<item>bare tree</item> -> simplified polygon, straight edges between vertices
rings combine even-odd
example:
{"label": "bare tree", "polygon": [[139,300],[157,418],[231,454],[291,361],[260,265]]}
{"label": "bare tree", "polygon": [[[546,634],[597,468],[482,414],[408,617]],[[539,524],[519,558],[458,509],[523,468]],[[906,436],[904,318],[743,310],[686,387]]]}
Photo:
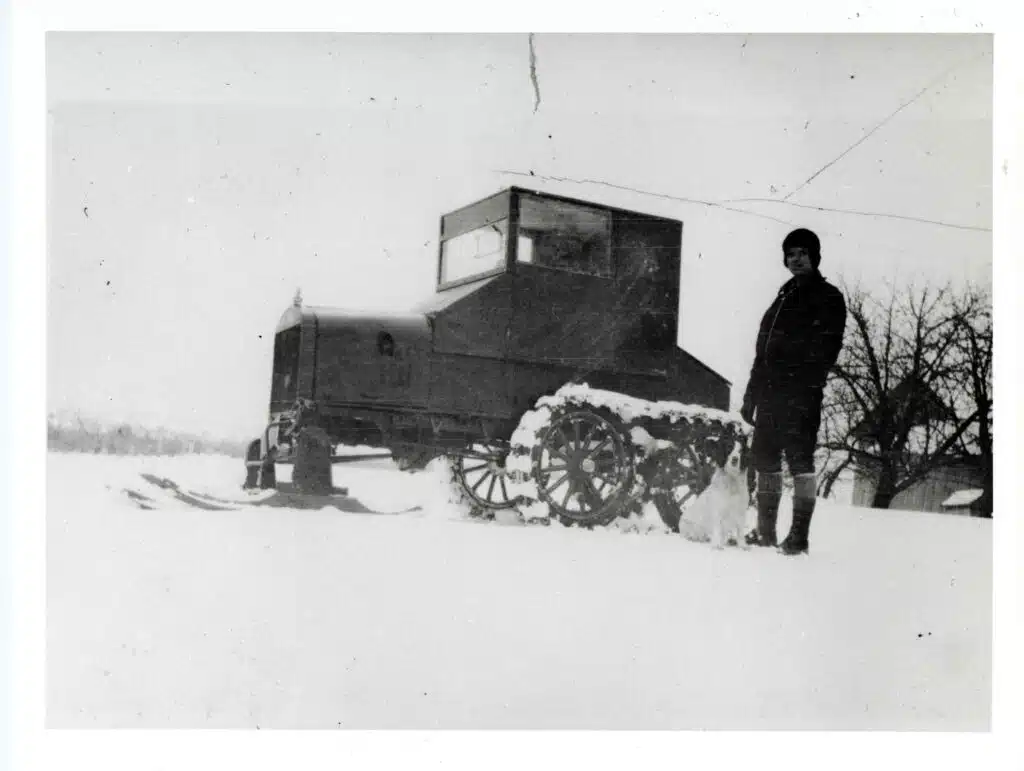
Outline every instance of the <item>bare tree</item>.
{"label": "bare tree", "polygon": [[853,465],[853,456],[849,453],[845,453],[841,450],[836,451],[826,446],[824,454],[818,466],[823,469],[818,481],[817,493],[820,498],[829,498],[835,485],[842,476],[845,471]]}
{"label": "bare tree", "polygon": [[[891,288],[888,297],[881,301],[860,289],[844,287],[848,311],[848,327],[843,349],[827,387],[822,412],[822,449],[828,454],[819,488],[826,496],[839,475],[848,467],[868,472],[877,480],[872,507],[888,508],[894,498],[954,456],[991,457],[991,314],[987,295],[972,287],[957,294],[947,288]],[[991,472],[985,482],[991,489]]]}
{"label": "bare tree", "polygon": [[973,404],[979,413],[976,425],[964,435],[957,450],[964,455],[980,457],[984,492],[978,508],[990,517],[993,506],[992,367],[993,345],[993,331],[990,297],[984,292],[971,286],[958,300],[958,336],[955,344],[957,367],[948,388],[949,395],[954,398],[964,391],[962,399],[967,405]]}

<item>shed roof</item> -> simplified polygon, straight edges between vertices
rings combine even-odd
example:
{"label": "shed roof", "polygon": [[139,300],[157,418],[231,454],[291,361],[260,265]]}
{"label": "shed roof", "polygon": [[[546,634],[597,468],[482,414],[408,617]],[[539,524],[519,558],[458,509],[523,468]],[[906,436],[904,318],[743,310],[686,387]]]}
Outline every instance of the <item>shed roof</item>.
{"label": "shed roof", "polygon": [[942,507],[958,507],[967,506],[975,502],[984,494],[984,490],[980,489],[963,489],[955,492],[942,502]]}

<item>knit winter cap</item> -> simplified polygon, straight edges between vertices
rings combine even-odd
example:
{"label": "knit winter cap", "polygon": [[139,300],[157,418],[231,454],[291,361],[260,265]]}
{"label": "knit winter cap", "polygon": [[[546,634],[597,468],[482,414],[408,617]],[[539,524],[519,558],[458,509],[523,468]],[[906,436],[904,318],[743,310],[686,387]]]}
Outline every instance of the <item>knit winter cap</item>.
{"label": "knit winter cap", "polygon": [[792,247],[802,247],[807,249],[809,253],[813,267],[816,271],[821,260],[820,247],[820,241],[817,235],[813,231],[803,228],[799,228],[789,233],[785,238],[782,245],[785,264],[785,254],[786,250]]}

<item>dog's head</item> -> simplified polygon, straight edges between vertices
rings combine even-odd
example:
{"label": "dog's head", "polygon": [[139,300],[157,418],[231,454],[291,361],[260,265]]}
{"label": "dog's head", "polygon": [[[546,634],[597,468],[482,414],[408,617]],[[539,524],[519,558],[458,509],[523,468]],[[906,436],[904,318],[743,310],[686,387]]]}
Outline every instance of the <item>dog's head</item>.
{"label": "dog's head", "polygon": [[748,453],[747,442],[740,440],[735,440],[732,444],[723,441],[716,446],[713,458],[715,465],[728,475],[740,477],[746,475],[748,464]]}

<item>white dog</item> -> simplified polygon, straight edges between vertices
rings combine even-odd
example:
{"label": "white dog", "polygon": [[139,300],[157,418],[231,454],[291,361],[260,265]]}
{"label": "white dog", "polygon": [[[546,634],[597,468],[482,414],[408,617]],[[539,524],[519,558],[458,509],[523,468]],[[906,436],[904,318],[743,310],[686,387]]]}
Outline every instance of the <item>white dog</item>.
{"label": "white dog", "polygon": [[682,514],[679,525],[679,532],[691,541],[710,541],[713,548],[721,549],[731,540],[744,549],[749,549],[744,537],[746,530],[749,497],[743,443],[737,442],[729,454],[715,471],[711,483]]}

